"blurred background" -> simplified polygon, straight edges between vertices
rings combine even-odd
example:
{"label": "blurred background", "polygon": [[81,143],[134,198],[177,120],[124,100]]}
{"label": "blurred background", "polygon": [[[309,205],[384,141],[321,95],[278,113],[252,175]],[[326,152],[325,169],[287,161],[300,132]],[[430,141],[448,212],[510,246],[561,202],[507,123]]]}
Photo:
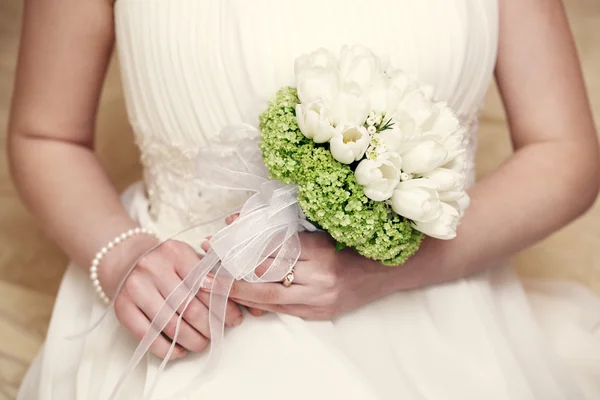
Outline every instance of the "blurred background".
{"label": "blurred background", "polygon": [[[14,399],[20,381],[28,365],[43,342],[55,295],[68,260],[49,238],[45,237],[20,203],[9,177],[5,152],[5,138],[18,46],[22,0],[0,0],[0,400]],[[590,213],[536,246],[515,257],[515,262],[521,275],[548,278],[565,278],[578,280],[600,293],[600,200]],[[118,67],[114,61],[110,69],[102,98],[97,129],[97,149],[116,185],[122,189],[140,177],[140,169],[127,120],[120,87]],[[565,3],[580,55],[596,121],[600,121],[600,0],[566,0]],[[483,176],[492,171],[509,156],[511,151],[503,109],[495,88],[491,87],[482,119],[478,160],[478,175]]]}

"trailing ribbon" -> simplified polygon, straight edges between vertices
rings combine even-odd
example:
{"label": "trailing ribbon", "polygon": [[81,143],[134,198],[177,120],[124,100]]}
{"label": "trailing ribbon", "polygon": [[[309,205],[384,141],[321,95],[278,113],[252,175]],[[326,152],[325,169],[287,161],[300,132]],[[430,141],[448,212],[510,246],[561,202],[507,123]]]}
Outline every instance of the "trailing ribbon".
{"label": "trailing ribbon", "polygon": [[[149,350],[150,346],[180,309],[175,336],[167,356],[160,365],[156,378],[144,399],[151,399],[158,380],[175,346],[183,313],[200,289],[207,275],[211,272],[215,274],[209,304],[211,343],[207,363],[191,384],[197,383],[198,377],[206,378],[218,360],[223,338],[226,307],[229,294],[235,280],[245,280],[249,282],[279,282],[291,271],[298,259],[301,249],[298,232],[304,230],[314,230],[313,226],[305,220],[297,202],[296,185],[288,185],[269,179],[267,170],[263,163],[260,148],[260,133],[250,125],[231,125],[224,129],[213,144],[200,150],[197,160],[197,172],[200,179],[217,187],[254,193],[244,204],[236,221],[218,232],[210,241],[211,249],[205,257],[192,268],[190,272],[165,300],[136,349],[124,374],[111,395],[110,400],[115,399],[123,383]],[[263,275],[259,277],[255,272],[270,256],[272,261]],[[185,231],[204,225],[199,224]],[[188,393],[189,387],[181,391]]]}

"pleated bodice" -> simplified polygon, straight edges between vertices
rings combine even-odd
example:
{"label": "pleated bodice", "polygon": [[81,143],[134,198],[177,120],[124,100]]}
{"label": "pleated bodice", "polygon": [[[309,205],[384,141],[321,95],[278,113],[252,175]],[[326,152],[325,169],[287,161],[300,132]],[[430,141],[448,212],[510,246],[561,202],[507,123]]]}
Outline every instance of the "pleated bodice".
{"label": "pleated bodice", "polygon": [[466,123],[472,124],[475,131],[474,117],[482,102],[494,68],[497,43],[497,5],[495,0],[379,0],[363,1],[329,0],[118,0],[115,7],[117,38],[128,112],[142,155],[147,189],[152,215],[166,231],[176,231],[204,215],[207,209],[224,208],[228,203],[222,195],[210,196],[194,178],[194,158],[199,147],[204,146],[227,124],[239,122],[256,123],[258,115],[272,95],[282,86],[294,84],[293,61],[300,55],[321,47],[337,51],[344,45],[360,44],[368,47],[381,56],[388,56],[393,65],[417,76],[419,80],[434,87],[434,98],[448,102]]}

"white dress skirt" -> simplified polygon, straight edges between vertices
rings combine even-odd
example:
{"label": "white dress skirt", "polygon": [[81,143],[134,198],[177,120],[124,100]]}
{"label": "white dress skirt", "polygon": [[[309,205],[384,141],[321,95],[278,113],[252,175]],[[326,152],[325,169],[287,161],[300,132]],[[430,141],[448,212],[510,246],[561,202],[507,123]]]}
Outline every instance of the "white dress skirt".
{"label": "white dress skirt", "polygon": [[[115,7],[116,33],[128,111],[142,155],[145,174],[143,183],[134,184],[123,196],[123,204],[141,225],[156,229],[165,237],[188,226],[195,220],[228,210],[233,198],[215,194],[192,179],[194,154],[230,122],[254,122],[271,95],[280,87],[293,84],[294,58],[321,47],[336,51],[344,45],[362,44],[380,55],[388,55],[392,63],[434,87],[436,100],[446,100],[471,127],[470,152],[471,179],[477,130],[476,118],[494,69],[498,35],[498,4],[493,0],[117,0]],[[261,318],[247,317],[242,325],[227,332],[219,365],[188,391],[189,384],[200,373],[207,354],[194,354],[170,364],[159,379],[155,398],[237,400],[241,399],[448,400],[600,400],[600,299],[580,286],[564,283],[522,283],[507,264],[491,268],[476,276],[429,288],[397,293],[331,321],[317,322],[272,313]],[[83,271],[70,265],[61,285],[45,345],[25,377],[18,398],[22,400],[106,400],[122,375],[137,344],[111,313],[95,330],[75,341],[66,337],[85,330],[106,311]],[[126,381],[118,400],[140,400],[154,379],[160,360],[148,355]],[[188,236],[189,243],[198,243],[216,227]],[[180,212],[183,203],[189,212]]]}

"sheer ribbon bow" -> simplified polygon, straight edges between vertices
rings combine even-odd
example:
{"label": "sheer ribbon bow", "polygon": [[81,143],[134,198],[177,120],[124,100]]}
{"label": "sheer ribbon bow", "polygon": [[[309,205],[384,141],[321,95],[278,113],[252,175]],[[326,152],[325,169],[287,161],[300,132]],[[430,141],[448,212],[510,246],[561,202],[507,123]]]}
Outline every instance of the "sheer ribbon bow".
{"label": "sheer ribbon bow", "polygon": [[[171,293],[160,308],[151,325],[137,347],[124,374],[109,399],[115,399],[123,383],[147,353],[152,343],[161,333],[169,321],[181,311],[178,316],[176,333],[167,357],[160,365],[157,376],[144,399],[151,398],[159,378],[175,346],[183,313],[198,292],[209,272],[214,274],[209,306],[210,316],[211,344],[207,362],[191,384],[197,384],[199,378],[206,379],[218,360],[224,334],[224,325],[227,299],[234,281],[242,279],[251,282],[279,282],[292,270],[298,259],[301,249],[298,232],[304,230],[315,230],[313,226],[306,221],[298,204],[295,185],[288,185],[269,179],[267,170],[263,163],[260,148],[260,134],[254,127],[247,125],[233,125],[225,128],[213,144],[200,150],[197,159],[197,172],[199,179],[217,187],[254,193],[244,204],[236,221],[215,234],[210,241],[211,249]],[[266,272],[260,277],[254,271],[271,256],[271,261]],[[210,223],[204,222],[185,230],[186,231]],[[189,393],[189,387],[181,391]]]}

